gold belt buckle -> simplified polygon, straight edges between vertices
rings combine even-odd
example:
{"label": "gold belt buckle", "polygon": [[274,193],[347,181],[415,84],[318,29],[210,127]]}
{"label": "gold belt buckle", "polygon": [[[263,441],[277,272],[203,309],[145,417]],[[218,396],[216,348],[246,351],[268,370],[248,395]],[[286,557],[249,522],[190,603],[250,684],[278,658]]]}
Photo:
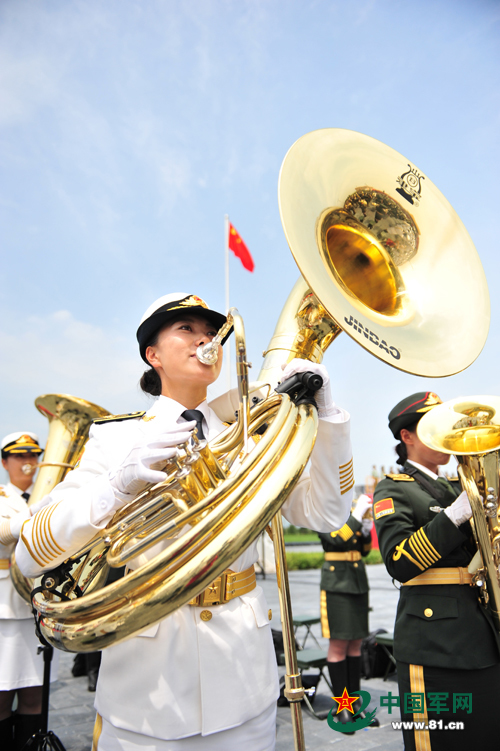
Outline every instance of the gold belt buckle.
{"label": "gold belt buckle", "polygon": [[227,583],[227,572],[223,572],[220,576],[215,579],[196,599],[197,600],[196,604],[203,606],[208,606],[226,603],[228,601],[226,597]]}

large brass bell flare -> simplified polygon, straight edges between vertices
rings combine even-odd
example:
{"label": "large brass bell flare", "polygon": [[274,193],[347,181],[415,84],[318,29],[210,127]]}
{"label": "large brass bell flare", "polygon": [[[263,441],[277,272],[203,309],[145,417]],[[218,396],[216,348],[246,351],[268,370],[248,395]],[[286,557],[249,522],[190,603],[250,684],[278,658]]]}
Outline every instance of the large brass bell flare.
{"label": "large brass bell flare", "polygon": [[[372,354],[398,369],[423,376],[440,377],[454,374],[468,367],[480,353],[486,340],[490,319],[488,290],[485,275],[472,241],[457,214],[431,180],[406,158],[386,145],[365,135],[342,129],[325,129],[306,134],[291,147],[282,165],[279,182],[279,202],[282,221],[289,246],[303,276],[315,295],[341,328]],[[460,331],[460,344],[453,335],[453,331]]]}
{"label": "large brass bell flare", "polygon": [[444,453],[467,456],[485,454],[500,449],[500,397],[479,395],[468,397],[459,397],[436,406],[421,419],[417,427],[417,433],[422,442],[431,448]]}

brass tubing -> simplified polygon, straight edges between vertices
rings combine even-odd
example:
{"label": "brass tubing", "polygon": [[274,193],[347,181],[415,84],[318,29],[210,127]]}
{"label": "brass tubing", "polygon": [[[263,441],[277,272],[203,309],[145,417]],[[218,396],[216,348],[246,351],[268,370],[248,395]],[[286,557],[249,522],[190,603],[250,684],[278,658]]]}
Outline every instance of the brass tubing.
{"label": "brass tubing", "polygon": [[[229,497],[233,489],[232,485],[234,481],[229,478],[199,504],[191,510],[198,514],[203,504],[207,505],[215,500],[221,501],[215,511],[200,523],[195,530],[190,530],[181,540],[177,540],[165,551],[161,555],[161,561],[162,567],[174,564],[185,554],[191,544],[196,541],[198,537],[210,533],[212,524],[217,524],[227,514],[234,502]],[[237,479],[242,489],[244,497],[251,491],[251,486],[261,478],[262,465],[266,463],[266,450],[279,439],[283,442],[283,428],[290,430],[295,423],[296,409],[285,395],[282,399],[281,408],[270,429],[246,461],[246,467],[242,476]],[[61,603],[60,605],[64,612],[64,617],[68,618],[75,611],[80,611],[79,601],[75,600],[71,603]],[[144,567],[144,578],[147,582],[148,577],[154,574],[154,567],[151,562]],[[41,612],[46,613],[45,605],[51,610],[53,605],[37,600]],[[100,596],[96,593],[93,597],[97,602]],[[85,613],[86,607],[82,605],[82,612]],[[90,607],[91,602],[87,600]]]}
{"label": "brass tubing", "polygon": [[223,470],[218,461],[215,455],[207,444],[204,448],[199,449],[199,453],[203,460],[214,481],[221,481],[226,478],[226,474]]}
{"label": "brass tubing", "polygon": [[[497,630],[500,631],[500,590],[498,580],[498,573],[493,556],[491,541],[482,501],[471,469],[465,464],[459,464],[458,473],[463,487],[467,494],[472,509],[472,529],[481,558],[486,580],[486,587],[489,598],[488,605]],[[460,460],[464,457],[456,457]]]}
{"label": "brass tubing", "polygon": [[200,453],[197,452],[188,459],[187,465],[197,478],[203,488],[204,488],[205,492],[217,486],[226,477],[216,478],[205,460],[204,456]]}
{"label": "brass tubing", "polygon": [[[153,532],[147,541],[140,541],[123,553],[124,541],[113,543],[108,553],[108,564],[113,567],[120,567],[162,540],[168,534],[172,533],[175,528],[179,529],[199,515],[201,511],[226,499],[234,489],[233,481],[229,478],[221,484],[188,512],[183,513],[166,527],[159,528]],[[287,396],[281,404],[279,413],[273,421],[272,427],[267,431],[263,439],[252,453],[248,463],[247,474],[253,463],[257,462],[268,446],[272,444],[285,423],[292,406]],[[240,475],[240,484],[243,480],[244,475]],[[129,539],[136,536],[130,532]],[[170,548],[173,553],[174,545]],[[201,529],[198,524],[197,530]],[[244,486],[242,484],[241,493]]]}
{"label": "brass tubing", "polygon": [[[245,492],[237,509],[230,513],[235,504],[228,500],[199,523],[205,528],[189,542],[178,541],[126,578],[107,587],[104,593],[97,592],[85,598],[86,602],[80,604],[77,599],[68,603],[50,602],[36,595],[37,607],[42,615],[42,632],[52,644],[68,651],[94,651],[116,643],[164,618],[201,591],[234,560],[240,550],[250,544],[279,509],[298,480],[308,460],[316,436],[317,418],[314,409],[304,405],[297,408],[289,404],[287,424],[279,441],[278,452],[282,461],[269,461],[269,457],[262,453],[261,460],[253,469],[251,478],[246,478]],[[237,514],[238,528],[230,523]],[[175,561],[170,570],[166,570],[168,561]],[[134,592],[133,602],[128,594],[132,587]],[[122,608],[120,613],[113,612],[118,604]],[[173,556],[172,548],[179,548]]]}

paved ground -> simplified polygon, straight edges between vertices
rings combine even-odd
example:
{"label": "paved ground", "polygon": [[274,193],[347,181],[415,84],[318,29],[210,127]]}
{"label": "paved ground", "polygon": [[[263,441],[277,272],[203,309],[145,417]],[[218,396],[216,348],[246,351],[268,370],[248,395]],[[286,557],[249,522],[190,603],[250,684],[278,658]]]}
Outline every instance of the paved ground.
{"label": "paved ground", "polygon": [[[70,673],[74,656],[64,653],[61,657],[58,681],[51,686],[49,728],[58,735],[68,751],[90,751],[94,718],[93,695],[87,691],[87,677],[73,678]],[[379,707],[379,698],[390,691],[397,695],[397,684],[391,677],[385,682],[380,678],[362,681],[362,688],[370,692],[372,700],[371,708],[378,707],[377,714],[382,727],[362,730],[351,736],[344,736],[331,729],[326,721],[320,721],[304,710],[303,715],[307,751],[325,751],[335,746],[335,751],[367,751],[373,749],[382,749],[386,751],[401,751],[403,746],[400,732],[392,729],[390,719],[399,719],[398,709],[389,717],[386,709]],[[367,566],[371,589],[370,629],[383,628],[392,632],[398,595],[383,565]],[[295,614],[319,614],[319,570],[294,571],[289,574],[293,608]],[[289,708],[278,708],[277,735],[277,751],[293,751],[293,739]],[[273,626],[280,629],[278,597],[275,576],[268,575],[265,580],[260,579],[273,612]],[[333,705],[326,682],[321,681],[315,703],[316,710],[327,710]],[[322,647],[326,647],[326,641],[321,638],[319,626],[314,626],[313,631]],[[315,646],[311,641],[306,646]]]}

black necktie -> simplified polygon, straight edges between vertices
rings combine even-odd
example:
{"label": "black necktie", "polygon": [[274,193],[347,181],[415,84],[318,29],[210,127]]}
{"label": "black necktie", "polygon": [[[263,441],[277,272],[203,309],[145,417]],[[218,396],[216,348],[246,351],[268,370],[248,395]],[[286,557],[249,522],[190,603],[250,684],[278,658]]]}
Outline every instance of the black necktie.
{"label": "black necktie", "polygon": [[23,492],[21,495],[22,498],[25,499],[26,503],[29,500],[30,496],[31,495],[27,492]]}
{"label": "black necktie", "polygon": [[205,438],[202,427],[202,423],[204,416],[200,410],[192,409],[190,410],[186,410],[180,415],[187,421],[191,421],[195,420],[197,424],[196,426],[197,430],[198,440],[204,440]]}

